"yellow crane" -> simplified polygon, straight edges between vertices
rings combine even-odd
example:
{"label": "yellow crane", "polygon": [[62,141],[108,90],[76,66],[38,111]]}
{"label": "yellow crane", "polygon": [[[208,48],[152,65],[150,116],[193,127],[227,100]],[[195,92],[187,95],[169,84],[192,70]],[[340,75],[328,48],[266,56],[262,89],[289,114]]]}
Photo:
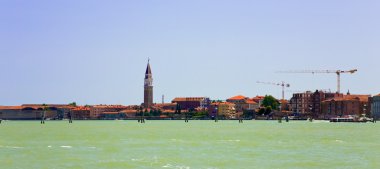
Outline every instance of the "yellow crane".
{"label": "yellow crane", "polygon": [[310,73],[314,74],[319,73],[335,73],[337,76],[337,93],[340,93],[340,87],[341,89],[340,83],[341,79],[340,81],[340,75],[343,73],[348,73],[352,74],[358,71],[357,69],[354,69],[350,70],[344,70],[346,71],[340,70],[301,70],[285,71],[279,71],[276,73]]}
{"label": "yellow crane", "polygon": [[285,87],[290,87],[290,84],[287,84],[283,81],[280,83],[264,82],[257,81],[257,83],[268,85],[272,85],[281,86],[282,88],[282,100],[284,100],[285,94]]}

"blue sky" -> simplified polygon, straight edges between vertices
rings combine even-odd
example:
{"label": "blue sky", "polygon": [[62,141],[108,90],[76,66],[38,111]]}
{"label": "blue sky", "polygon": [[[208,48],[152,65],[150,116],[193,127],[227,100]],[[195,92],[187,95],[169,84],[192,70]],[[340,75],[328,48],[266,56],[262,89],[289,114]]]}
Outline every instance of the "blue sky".
{"label": "blue sky", "polygon": [[[264,1],[228,0],[193,0],[189,1],[165,0],[106,1],[88,0],[48,0],[42,1],[0,0],[0,78],[0,105],[16,105],[24,103],[68,103],[74,101],[80,104],[140,104],[143,100],[143,79],[148,57],[150,57],[154,81],[154,102],[161,102],[161,95],[165,95],[166,103],[178,96],[208,96],[214,99],[223,99],[240,94],[248,96],[271,94],[277,97],[281,97],[281,87],[258,84],[255,81],[279,82],[284,81],[291,84],[290,90],[297,91],[321,89],[336,90],[336,74],[279,74],[274,72],[281,70],[359,69],[357,73],[350,75],[342,74],[342,91],[363,94],[380,94],[379,62],[380,64],[380,0],[309,0],[268,0]],[[292,92],[286,92],[286,98],[290,97]]]}

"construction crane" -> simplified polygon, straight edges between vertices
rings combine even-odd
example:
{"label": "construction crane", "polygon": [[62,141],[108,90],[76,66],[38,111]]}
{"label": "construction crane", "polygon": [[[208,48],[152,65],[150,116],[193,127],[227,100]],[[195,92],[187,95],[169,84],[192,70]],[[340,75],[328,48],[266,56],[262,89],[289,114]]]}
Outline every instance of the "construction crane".
{"label": "construction crane", "polygon": [[284,98],[285,96],[285,87],[290,87],[290,84],[286,84],[286,83],[282,81],[281,83],[264,82],[257,81],[257,83],[269,85],[274,85],[283,87],[282,88],[282,100],[286,99]]}
{"label": "construction crane", "polygon": [[340,93],[340,87],[341,89],[340,83],[341,79],[340,81],[340,75],[343,73],[348,73],[352,74],[358,71],[357,69],[353,69],[351,70],[344,71],[340,70],[306,70],[290,71],[279,71],[276,73],[310,73],[314,74],[319,73],[333,73],[337,74],[337,93]]}
{"label": "construction crane", "polygon": [[[304,93],[306,91],[312,91],[310,90],[287,90],[284,92],[295,93]],[[326,93],[331,93],[331,89],[316,89],[319,91]]]}

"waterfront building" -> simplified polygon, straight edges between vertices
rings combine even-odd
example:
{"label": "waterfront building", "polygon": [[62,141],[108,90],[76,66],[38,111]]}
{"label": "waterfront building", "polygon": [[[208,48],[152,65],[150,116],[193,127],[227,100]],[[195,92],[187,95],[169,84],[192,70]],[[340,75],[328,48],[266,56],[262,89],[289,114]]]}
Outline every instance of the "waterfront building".
{"label": "waterfront building", "polygon": [[28,113],[25,111],[23,111],[24,107],[20,106],[0,106],[0,119],[15,120],[36,120],[40,118],[41,117],[39,113],[35,112],[28,111]]}
{"label": "waterfront building", "polygon": [[45,118],[48,119],[58,119],[58,109],[55,107],[51,107],[47,106],[48,110],[44,110],[44,107],[32,106],[34,107],[20,106],[0,106],[0,119],[13,120],[38,120],[41,118],[41,114],[45,111]]}
{"label": "waterfront building", "polygon": [[172,103],[175,103],[179,105],[180,109],[184,110],[195,109],[199,107],[202,108],[206,108],[208,107],[210,103],[210,99],[207,97],[178,97],[174,99],[173,98]]}
{"label": "waterfront building", "polygon": [[236,106],[234,103],[226,102],[215,102],[210,104],[207,110],[210,117],[215,118],[217,117],[219,119],[236,119],[238,116],[235,107]]}
{"label": "waterfront building", "polygon": [[374,118],[379,119],[380,117],[380,94],[377,95],[372,97],[371,100],[371,114]]}
{"label": "waterfront building", "polygon": [[[69,113],[74,106],[73,106],[66,104],[46,104],[45,107],[46,105],[48,109],[56,110],[57,112],[57,117],[54,118],[56,119],[62,119],[67,118],[68,113]],[[36,109],[40,108],[44,106],[43,104],[23,104],[20,106],[27,107],[28,107]]]}
{"label": "waterfront building", "polygon": [[135,118],[136,116],[137,114],[138,116],[139,110],[131,109],[126,109],[119,112],[125,114],[125,117],[128,118]]}
{"label": "waterfront building", "polygon": [[256,96],[252,98],[253,101],[259,104],[259,106],[262,105],[263,99],[264,101],[265,96]]}
{"label": "waterfront building", "polygon": [[322,113],[322,101],[329,99],[335,98],[339,98],[343,97],[343,94],[340,93],[328,92],[321,90],[316,90],[311,96],[311,111],[310,113],[316,118],[318,118]]}
{"label": "waterfront building", "polygon": [[259,108],[259,104],[254,101],[254,100],[249,98],[242,95],[238,95],[233,97],[232,97],[228,99],[227,98],[227,102],[235,104],[235,108],[237,112],[243,112],[245,110],[254,110]]}
{"label": "waterfront building", "polygon": [[236,105],[233,103],[225,102],[221,102],[223,103],[218,104],[218,115],[224,116],[227,119],[234,119],[238,118],[238,117],[235,107]]}
{"label": "waterfront building", "polygon": [[311,98],[312,92],[310,91],[305,91],[307,92],[298,93],[294,93],[292,98],[290,100],[290,105],[291,111],[295,114],[301,114],[310,113],[311,102]]}
{"label": "waterfront building", "polygon": [[289,109],[289,105],[290,105],[288,101],[289,100],[284,99],[280,99],[279,101],[280,105],[279,108],[280,106],[280,111],[288,111]]}
{"label": "waterfront building", "polygon": [[172,110],[174,111],[177,107],[177,103],[162,103],[158,104],[154,104],[153,108],[165,110]]}
{"label": "waterfront building", "polygon": [[344,95],[343,97],[339,97],[325,100],[326,101],[322,101],[322,112],[319,118],[329,119],[329,118],[337,116],[354,115],[360,116],[363,114],[369,115],[371,111],[371,107],[368,102],[369,100],[370,95],[352,95],[348,93],[348,95]]}
{"label": "waterfront building", "polygon": [[322,101],[329,99],[343,97],[343,94],[334,93],[326,91],[321,90],[317,90],[314,92],[308,91],[301,93],[294,93],[292,98],[290,99],[289,106],[290,112],[291,110],[293,114],[297,114],[301,115],[304,114],[308,114],[314,116],[316,119],[322,112],[321,105]]}
{"label": "waterfront building", "polygon": [[90,118],[93,119],[97,119],[101,118],[101,114],[105,112],[118,112],[125,109],[129,109],[128,108],[127,106],[117,105],[93,105],[95,106],[90,106]]}
{"label": "waterfront building", "polygon": [[103,112],[102,114],[101,112],[100,118],[104,120],[110,120],[121,119],[125,119],[127,117],[125,113],[121,112]]}
{"label": "waterfront building", "polygon": [[85,106],[76,106],[78,107],[74,107],[71,109],[71,113],[72,119],[79,120],[84,120],[89,119],[91,118],[90,113],[90,108]]}
{"label": "waterfront building", "polygon": [[143,104],[144,108],[150,108],[153,104],[153,83],[152,72],[150,66],[149,59],[148,62],[145,74],[144,83],[144,102]]}

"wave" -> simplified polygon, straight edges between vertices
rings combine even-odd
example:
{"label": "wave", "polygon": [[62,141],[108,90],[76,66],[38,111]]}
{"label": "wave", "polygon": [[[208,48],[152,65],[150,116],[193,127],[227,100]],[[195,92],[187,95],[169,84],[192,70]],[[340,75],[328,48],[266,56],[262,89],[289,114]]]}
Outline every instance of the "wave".
{"label": "wave", "polygon": [[166,168],[182,169],[190,169],[190,166],[178,165],[167,164],[161,167]]}
{"label": "wave", "polygon": [[25,147],[13,146],[1,146],[0,144],[0,148],[4,148],[17,149],[21,149]]}
{"label": "wave", "polygon": [[218,140],[221,142],[240,142],[242,140],[236,139],[234,140]]}
{"label": "wave", "polygon": [[72,146],[59,146],[62,148],[72,148]]}

